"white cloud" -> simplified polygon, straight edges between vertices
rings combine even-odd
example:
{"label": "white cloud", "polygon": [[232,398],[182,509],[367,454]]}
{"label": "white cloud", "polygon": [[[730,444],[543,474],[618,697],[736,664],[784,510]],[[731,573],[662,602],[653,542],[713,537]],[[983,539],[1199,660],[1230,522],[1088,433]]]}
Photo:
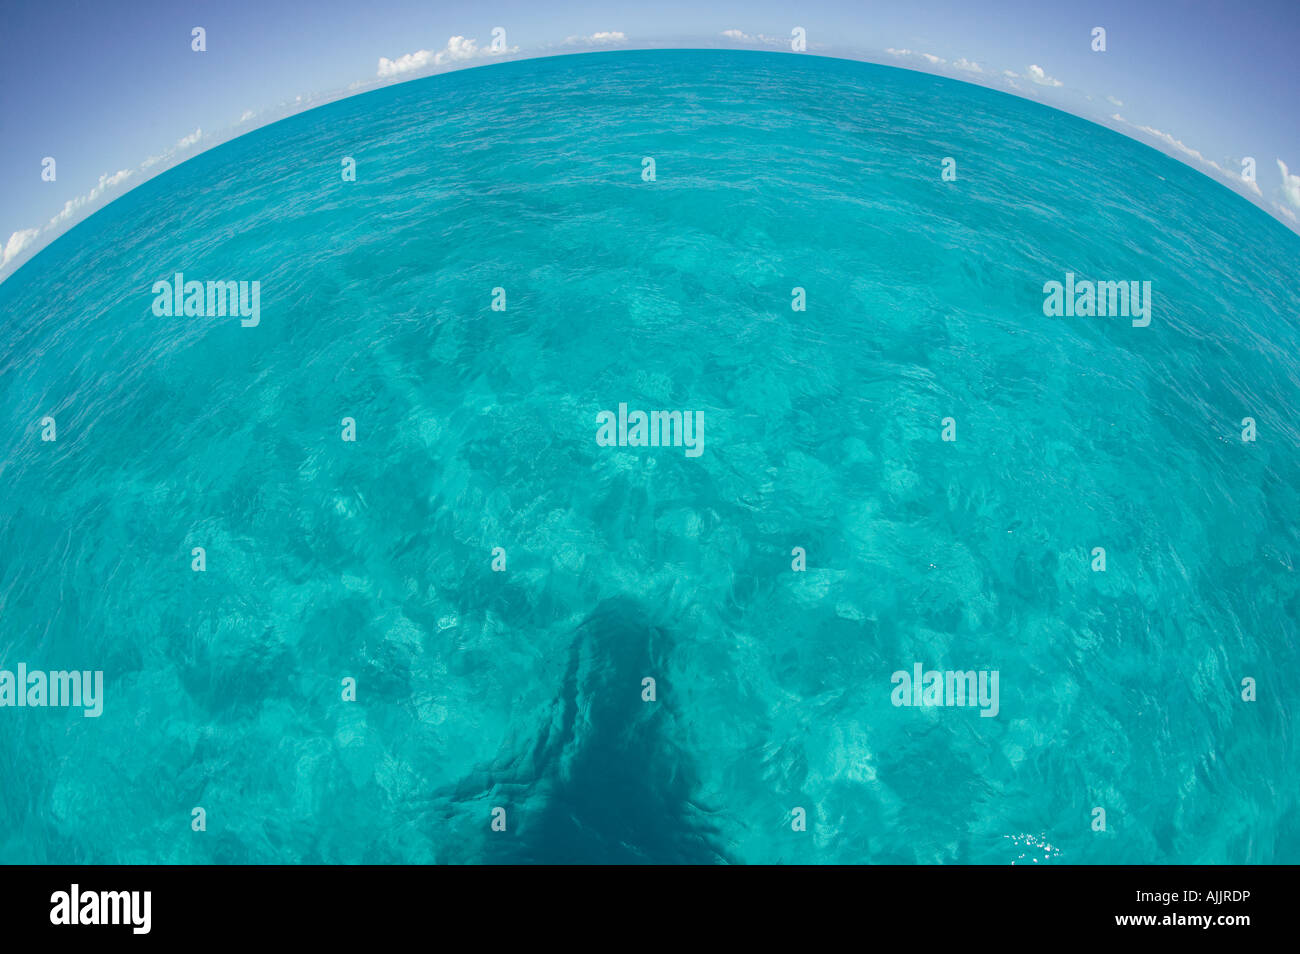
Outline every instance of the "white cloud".
{"label": "white cloud", "polygon": [[730,29],[722,31],[721,35],[726,37],[735,41],[742,41],[752,39],[749,35],[738,29]]}
{"label": "white cloud", "polygon": [[172,146],[159,155],[150,156],[143,161],[140,167],[141,171],[149,169],[161,162],[171,158],[179,151],[186,149],[195,144],[202,138],[203,134],[201,128],[196,128],[195,132],[182,138]]}
{"label": "white cloud", "polygon": [[252,110],[248,110],[244,111],[238,121],[239,125],[248,121],[253,118],[255,114]]}
{"label": "white cloud", "polygon": [[1123,107],[1124,103],[1120,100],[1115,97],[1111,96],[1107,96],[1106,98],[1109,103],[1117,107]]}
{"label": "white cloud", "polygon": [[1262,191],[1254,179],[1247,179],[1242,175],[1226,170],[1222,170],[1226,176],[1234,180],[1239,184],[1258,197],[1263,198]]}
{"label": "white cloud", "polygon": [[1197,150],[1193,149],[1174,137],[1170,134],[1152,127],[1130,124],[1136,129],[1164,143],[1179,152],[1203,164],[1222,170],[1217,164],[1207,158]]}
{"label": "white cloud", "polygon": [[570,36],[564,42],[570,45],[586,45],[591,46],[626,42],[627,37],[622,31],[601,31],[588,36]]}
{"label": "white cloud", "polygon": [[26,229],[12,233],[6,244],[0,247],[0,267],[14,260],[25,248],[29,246],[39,233],[41,229]]}
{"label": "white cloud", "polygon": [[109,193],[117,191],[129,180],[139,177],[156,166],[174,158],[177,154],[194,146],[204,139],[204,132],[198,127],[158,155],[149,156],[136,169],[121,169],[112,174],[104,173],[100,175],[97,184],[86,193],[66,201],[62,209],[43,226],[12,233],[8,241],[0,250],[0,270],[14,263],[15,257],[39,238],[47,242],[81,214],[88,214],[106,203],[105,198]]}
{"label": "white cloud", "polygon": [[101,174],[96,185],[87,193],[66,201],[63,208],[42,227],[14,232],[0,251],[0,268],[12,263],[15,257],[45,232],[59,229],[83,212],[89,212],[99,205],[108,193],[118,190],[128,179],[172,158],[179,152],[196,145],[203,137],[202,128],[196,128],[194,132],[183,137],[161,154],[147,157],[136,170],[123,169],[111,174]]}
{"label": "white cloud", "polygon": [[[448,62],[461,61],[471,59],[480,53],[475,39],[467,39],[462,36],[454,36],[449,38],[447,46],[434,56],[435,65],[442,65]],[[482,55],[486,55],[485,50]]]}
{"label": "white cloud", "polygon": [[1049,87],[1059,87],[1063,85],[1062,82],[1047,75],[1040,66],[1031,64],[1026,71],[1026,75],[1030,80],[1038,85]]}
{"label": "white cloud", "polygon": [[1300,226],[1300,217],[1289,208],[1280,204],[1274,203],[1273,207],[1279,212],[1292,222]]}
{"label": "white cloud", "polygon": [[382,77],[388,77],[422,69],[433,66],[435,54],[429,50],[424,49],[411,53],[405,54],[394,60],[384,57],[379,58],[377,76]]}
{"label": "white cloud", "polygon": [[[1284,162],[1279,158],[1277,162],[1282,178],[1282,187],[1284,196],[1289,204],[1296,209],[1300,209],[1300,175],[1292,174]],[[1293,213],[1291,218],[1295,218]]]}
{"label": "white cloud", "polygon": [[518,46],[497,52],[490,47],[479,47],[476,39],[459,36],[451,36],[443,50],[435,51],[424,49],[403,55],[395,60],[380,56],[378,63],[377,77],[386,78],[469,60],[496,55],[502,52],[517,52]]}
{"label": "white cloud", "polygon": [[978,63],[962,58],[961,58],[953,62],[952,66],[956,69],[969,72],[978,73],[983,73],[983,70]]}
{"label": "white cloud", "polygon": [[[1232,170],[1208,158],[1198,151],[1168,133],[1153,127],[1140,125],[1130,122],[1117,112],[1109,117],[1114,121],[1138,131],[1186,157],[1202,167],[1214,171],[1222,180],[1247,191],[1262,199],[1262,192],[1256,181],[1247,179],[1238,172]],[[1296,184],[1300,187],[1300,179]]]}
{"label": "white cloud", "polygon": [[108,191],[116,188],[134,174],[131,169],[123,169],[111,175],[107,174],[101,174],[98,183],[89,193],[75,198],[66,202],[64,208],[50,220],[47,227],[53,227],[72,218],[80,210],[95,203]]}
{"label": "white cloud", "polygon": [[916,56],[924,59],[933,65],[943,64],[947,61],[943,58],[932,54],[921,52],[915,52],[909,49],[902,49],[888,48],[884,51],[896,57],[907,57]]}
{"label": "white cloud", "polygon": [[1019,78],[1019,74],[1011,70],[1007,69],[1003,71],[1003,75],[1009,78],[1014,79]]}

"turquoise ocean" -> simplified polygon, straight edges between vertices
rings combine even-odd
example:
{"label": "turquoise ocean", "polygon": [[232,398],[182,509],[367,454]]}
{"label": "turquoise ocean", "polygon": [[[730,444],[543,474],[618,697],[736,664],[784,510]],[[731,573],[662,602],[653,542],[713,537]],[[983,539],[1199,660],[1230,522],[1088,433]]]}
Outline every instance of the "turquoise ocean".
{"label": "turquoise ocean", "polygon": [[[787,54],[656,50],[497,64],[404,83],[323,106],[233,139],[134,189],[51,244],[0,286],[0,669],[103,670],[103,715],[58,708],[0,708],[0,861],[46,863],[432,862],[1179,863],[1300,862],[1300,530],[1300,238],[1219,183],[1115,132],[1019,98],[913,71]],[[1043,284],[1077,278],[1152,282],[1152,319],[1044,316]],[[596,414],[619,407],[701,413],[705,450],[598,446]],[[999,709],[894,706],[892,673],[925,669],[998,671]],[[260,281],[260,320],[154,315],[154,282]]]}

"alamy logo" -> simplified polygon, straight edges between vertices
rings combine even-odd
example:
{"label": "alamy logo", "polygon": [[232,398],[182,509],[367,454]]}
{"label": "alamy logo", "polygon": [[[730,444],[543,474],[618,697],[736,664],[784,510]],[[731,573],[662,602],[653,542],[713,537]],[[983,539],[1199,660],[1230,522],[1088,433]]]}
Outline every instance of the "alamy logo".
{"label": "alamy logo", "polygon": [[136,935],[148,934],[151,929],[151,891],[81,891],[78,884],[73,883],[68,891],[57,891],[51,895],[50,923],[54,925],[130,925]]}
{"label": "alamy logo", "polygon": [[1076,281],[1074,272],[1066,272],[1065,282],[1049,281],[1043,285],[1044,300],[1043,315],[1050,317],[1105,317],[1112,316],[1132,318],[1132,327],[1147,327],[1151,322],[1152,281]]}
{"label": "alamy logo", "polygon": [[619,403],[617,416],[613,411],[603,410],[598,413],[596,419],[598,427],[596,438],[598,445],[604,447],[684,447],[686,457],[700,457],[704,448],[702,411],[628,411],[627,403]]}
{"label": "alamy logo", "polygon": [[155,297],[152,307],[153,315],[161,317],[214,317],[239,316],[243,327],[256,327],[260,321],[260,281],[185,281],[183,273],[177,272],[171,282],[160,280],[154,283],[151,290]]}
{"label": "alamy logo", "polygon": [[923,671],[922,663],[916,662],[911,673],[900,670],[892,674],[891,681],[895,687],[890,695],[893,706],[980,706],[980,717],[996,717],[999,711],[999,671]]}
{"label": "alamy logo", "polygon": [[103,671],[28,671],[26,663],[19,663],[16,672],[0,668],[0,707],[83,707],[83,717],[99,717],[103,710]]}

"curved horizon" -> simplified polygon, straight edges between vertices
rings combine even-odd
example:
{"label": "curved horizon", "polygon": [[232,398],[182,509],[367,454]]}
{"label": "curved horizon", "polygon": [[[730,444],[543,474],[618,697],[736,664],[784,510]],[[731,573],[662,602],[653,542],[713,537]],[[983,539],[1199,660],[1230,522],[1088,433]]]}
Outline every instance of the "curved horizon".
{"label": "curved horizon", "polygon": [[[0,284],[6,281],[57,241],[139,186],[214,149],[272,125],[324,107],[395,86],[488,67],[559,58],[653,52],[711,52],[803,56],[922,74],[1011,96],[1074,117],[1152,149],[1229,190],[1292,233],[1300,236],[1300,220],[1288,216],[1286,207],[1246,191],[1243,180],[1189,147],[1154,129],[1130,123],[1117,116],[1110,121],[1027,94],[1011,80],[1013,88],[982,82],[948,71],[873,59],[873,51],[795,52],[778,48],[730,45],[660,46],[646,40],[642,45],[628,43],[605,49],[509,51],[477,63],[473,60],[446,68],[417,68],[299,97],[302,102],[267,108],[213,134],[199,135],[188,147],[169,150],[161,157],[152,156],[111,176],[101,175],[97,192],[65,201],[64,209],[74,208],[74,214],[52,218],[48,224],[12,233],[7,243],[11,248],[24,232],[32,233],[16,251],[6,255],[6,244],[0,239]],[[251,124],[270,110],[276,110],[261,122]],[[892,52],[913,54],[909,49]]]}
{"label": "curved horizon", "polygon": [[547,59],[349,98],[233,140],[111,207],[0,290],[12,331],[0,354],[7,442],[0,570],[7,643],[0,665],[2,779],[0,861],[218,863],[1273,864],[1297,858],[1300,763],[1292,700],[1278,681],[1296,659],[1299,453],[1295,241],[1251,216],[1192,170],[1068,113],[922,74],[827,59],[659,51]]}

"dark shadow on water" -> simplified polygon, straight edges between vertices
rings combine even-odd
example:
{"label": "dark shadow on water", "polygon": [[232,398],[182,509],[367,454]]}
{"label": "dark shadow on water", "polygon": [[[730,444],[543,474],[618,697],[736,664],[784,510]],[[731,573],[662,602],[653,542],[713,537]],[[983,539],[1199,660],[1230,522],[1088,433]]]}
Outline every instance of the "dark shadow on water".
{"label": "dark shadow on water", "polygon": [[[575,631],[565,675],[548,724],[539,732],[530,750],[501,761],[474,788],[492,791],[495,804],[515,803],[508,811],[509,829],[485,836],[483,861],[494,863],[607,864],[667,863],[708,864],[727,861],[705,811],[692,801],[697,781],[691,760],[680,748],[675,733],[678,722],[665,676],[674,641],[665,628],[655,625],[638,602],[622,597],[604,602]],[[657,702],[642,701],[642,679],[648,676],[657,679]],[[463,785],[458,801],[470,794]]]}

